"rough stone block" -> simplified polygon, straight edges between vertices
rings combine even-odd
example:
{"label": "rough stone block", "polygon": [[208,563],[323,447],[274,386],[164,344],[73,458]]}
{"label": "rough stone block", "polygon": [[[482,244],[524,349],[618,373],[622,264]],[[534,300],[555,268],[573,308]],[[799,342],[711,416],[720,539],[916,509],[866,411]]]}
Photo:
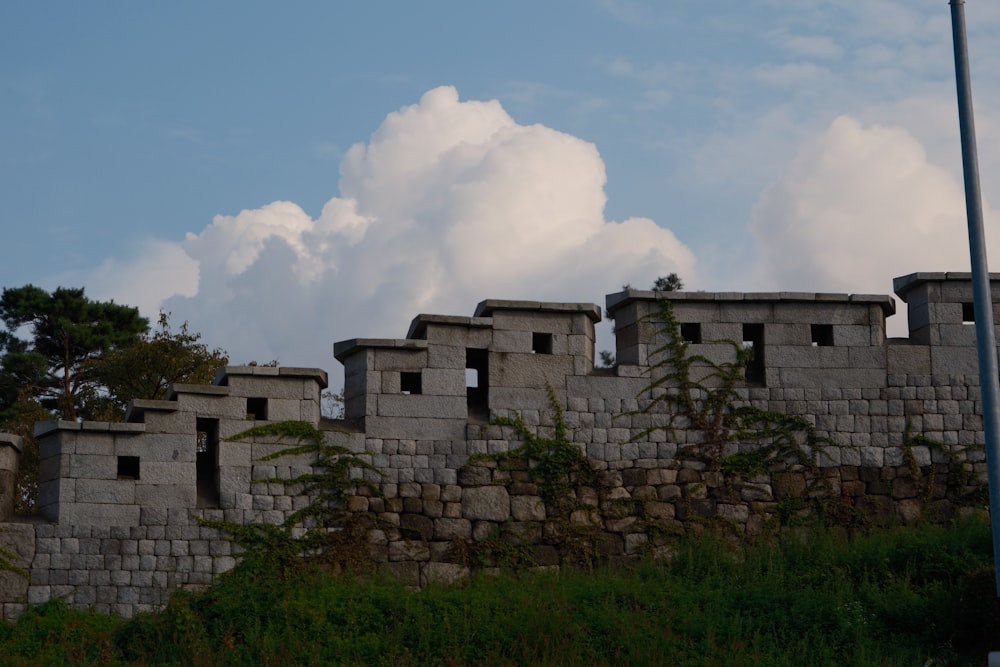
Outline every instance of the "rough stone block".
{"label": "rough stone block", "polygon": [[515,495],[510,497],[510,508],[511,514],[514,520],[523,522],[528,521],[543,521],[546,517],[545,506],[541,497],[534,495]]}
{"label": "rough stone block", "polygon": [[141,487],[151,485],[159,487],[170,485],[194,485],[196,481],[196,468],[194,463],[184,462],[163,462],[152,461],[144,463],[140,462],[141,466],[141,476],[137,484],[137,495]]}
{"label": "rough stone block", "polygon": [[938,347],[931,347],[931,374],[938,375],[960,374],[978,378],[978,360],[975,347],[967,348],[958,347],[952,348]]}
{"label": "rough stone block", "polygon": [[154,484],[142,484],[136,486],[135,495],[135,502],[143,506],[153,506],[161,508],[194,508],[197,503],[197,492],[193,481],[190,485]]}
{"label": "rough stone block", "polygon": [[70,465],[67,474],[77,479],[114,480],[117,476],[117,457],[110,453],[106,455],[74,454],[70,456]]}
{"label": "rough stone block", "polygon": [[421,570],[421,585],[427,585],[433,583],[439,583],[447,585],[453,585],[461,582],[465,580],[469,577],[470,572],[468,567],[463,565],[450,563],[436,562],[427,562]]}
{"label": "rough stone block", "polygon": [[432,396],[423,394],[409,395],[382,395],[378,397],[378,416],[383,417],[392,417],[436,419],[467,419],[468,411],[463,384],[463,391],[461,396]]}
{"label": "rough stone block", "polygon": [[79,526],[131,526],[139,524],[140,507],[136,505],[116,505],[100,503],[74,503],[62,508],[59,522]]}
{"label": "rough stone block", "polygon": [[452,369],[430,368],[422,370],[422,391],[424,395],[433,396],[459,396],[464,405],[466,398],[466,372],[464,367]]}
{"label": "rough stone block", "polygon": [[427,349],[380,348],[375,350],[373,370],[412,371],[420,370],[427,367]]}
{"label": "rough stone block", "polygon": [[78,479],[76,486],[76,502],[93,503],[134,504],[135,500],[135,482],[131,480],[108,480]]}
{"label": "rough stone block", "polygon": [[510,497],[506,489],[500,486],[486,486],[465,488],[462,496],[463,516],[467,519],[500,522],[507,520],[511,515]]}
{"label": "rough stone block", "polygon": [[779,346],[768,346],[767,353],[767,364],[784,369],[799,368],[815,369],[820,368],[831,368],[842,369],[850,367],[849,352],[848,348],[832,346],[786,345]]}

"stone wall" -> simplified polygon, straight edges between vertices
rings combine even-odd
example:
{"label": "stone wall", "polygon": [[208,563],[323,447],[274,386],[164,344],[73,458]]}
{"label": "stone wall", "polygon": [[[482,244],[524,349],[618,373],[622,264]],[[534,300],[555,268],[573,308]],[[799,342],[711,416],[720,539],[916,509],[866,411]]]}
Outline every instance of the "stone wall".
{"label": "stone wall", "polygon": [[[236,564],[236,555],[226,538],[197,519],[279,523],[309,500],[278,481],[311,470],[308,456],[261,460],[289,444],[272,437],[230,440],[253,425],[298,419],[322,428],[328,441],[354,451],[382,472],[360,471],[381,493],[359,492],[347,505],[374,520],[368,547],[373,561],[416,583],[464,576],[470,567],[510,564],[539,566],[661,553],[677,535],[713,522],[739,533],[756,533],[816,510],[853,524],[949,518],[980,502],[985,461],[968,274],[914,274],[896,280],[896,293],[907,303],[911,334],[907,339],[886,339],[885,321],[896,309],[889,296],[795,293],[657,293],[628,290],[607,297],[607,313],[616,321],[616,367],[594,369],[594,325],[603,314],[597,305],[490,300],[481,303],[472,317],[419,315],[404,339],[355,339],[335,344],[335,356],[345,367],[345,420],[324,420],[318,410],[327,375],[317,369],[229,367],[208,386],[178,385],[166,401],[134,401],[124,424],[60,422],[40,424],[42,524],[12,518],[32,579],[22,590],[0,593],[7,618],[53,597],[123,615],[160,607],[177,587],[204,585]],[[800,419],[794,436],[802,456],[769,461],[765,469],[721,465],[750,459],[762,442],[731,440],[707,461],[706,432],[689,418],[671,423],[669,410],[641,411],[676,383],[650,388],[665,372],[659,352],[669,339],[652,319],[661,298],[669,299],[688,353],[726,364],[740,347],[753,353],[746,380],[736,387],[730,407],[747,406]],[[532,461],[502,455],[521,445],[511,428],[488,424],[494,418],[516,419],[536,437],[555,438],[565,425],[565,442],[586,457],[588,474],[575,476],[555,499]],[[1000,301],[1000,279],[996,279],[993,301]]]}

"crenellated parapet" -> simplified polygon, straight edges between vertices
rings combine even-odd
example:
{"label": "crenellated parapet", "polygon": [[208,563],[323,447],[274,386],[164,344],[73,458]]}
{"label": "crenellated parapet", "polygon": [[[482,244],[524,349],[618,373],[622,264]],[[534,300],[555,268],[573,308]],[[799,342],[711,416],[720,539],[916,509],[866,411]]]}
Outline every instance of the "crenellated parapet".
{"label": "crenellated parapet", "polygon": [[[380,471],[355,471],[381,490],[351,497],[349,508],[376,518],[370,546],[371,558],[415,585],[468,570],[451,556],[454,543],[473,545],[501,534],[528,546],[536,565],[555,565],[566,556],[558,521],[600,536],[600,551],[606,557],[631,557],[663,547],[646,528],[655,523],[658,535],[683,533],[688,522],[719,519],[745,533],[759,532],[790,499],[823,491],[873,523],[954,517],[980,488],[985,471],[970,275],[951,273],[917,273],[894,280],[896,294],[907,306],[909,337],[887,338],[885,321],[896,312],[893,296],[863,294],[621,291],[607,297],[604,311],[596,304],[486,300],[469,316],[419,314],[401,339],[357,338],[334,343],[334,356],[344,367],[344,419],[332,420],[320,415],[327,374],[319,369],[249,366],[224,368],[210,385],[175,385],[165,400],[134,400],[123,423],[53,421],[35,426],[41,454],[40,509],[26,600],[1,600],[6,617],[54,597],[124,615],[161,607],[174,587],[204,585],[237,563],[228,540],[198,520],[280,523],[309,501],[277,481],[313,471],[306,455],[264,460],[290,443],[275,437],[233,439],[254,425],[303,420]],[[810,460],[734,483],[695,455],[707,436],[683,421],[664,429],[670,415],[642,411],[677,384],[651,389],[667,334],[655,316],[665,299],[669,303],[687,354],[725,364],[733,360],[736,348],[748,349],[750,362],[734,393],[734,407],[749,407],[794,418],[827,446],[808,453]],[[515,449],[520,442],[490,420],[516,417],[531,432],[552,435],[560,412],[566,439],[585,456],[598,481],[575,492],[582,511],[560,519],[541,497],[527,462],[499,464],[490,457]],[[604,313],[615,322],[615,365],[595,368],[595,327]],[[0,504],[13,484],[11,457],[21,441],[0,435]],[[726,440],[720,455],[744,452],[755,444]],[[994,302],[1000,302],[1000,274],[993,281]]]}

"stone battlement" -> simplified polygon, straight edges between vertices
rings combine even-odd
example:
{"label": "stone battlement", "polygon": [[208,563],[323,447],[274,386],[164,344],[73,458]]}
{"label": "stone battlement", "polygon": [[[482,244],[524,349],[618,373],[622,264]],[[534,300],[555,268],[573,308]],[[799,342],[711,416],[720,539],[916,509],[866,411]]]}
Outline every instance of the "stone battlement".
{"label": "stone battlement", "polygon": [[[40,511],[44,524],[9,517],[10,534],[32,542],[23,563],[33,577],[21,586],[0,572],[0,600],[8,617],[53,597],[123,615],[160,607],[174,587],[206,584],[237,562],[228,541],[197,519],[280,523],[309,500],[270,480],[289,479],[312,469],[306,455],[261,460],[289,444],[273,439],[230,440],[253,425],[296,419],[325,430],[327,440],[356,452],[384,474],[364,473],[383,495],[356,495],[350,509],[371,514],[379,526],[371,535],[371,557],[416,583],[462,575],[468,566],[455,556],[455,544],[474,545],[499,533],[529,548],[537,565],[558,564],[570,556],[554,533],[560,520],[593,530],[597,552],[612,558],[656,551],[663,532],[683,533],[686,523],[718,517],[748,533],[761,531],[791,497],[828,493],[875,523],[953,516],[985,473],[971,281],[968,273],[915,273],[894,280],[894,291],[907,306],[909,337],[887,339],[885,319],[896,312],[891,296],[784,292],[766,293],[649,292],[630,289],[607,296],[606,313],[615,323],[615,367],[595,368],[595,325],[603,316],[599,305],[486,300],[470,316],[417,315],[403,339],[352,339],[334,344],[334,357],[345,366],[344,419],[328,420],[319,413],[327,373],[308,368],[228,367],[209,385],[174,385],[167,400],[134,400],[123,423],[55,421],[36,425],[41,454]],[[688,354],[725,365],[740,347],[749,353],[746,377],[735,389],[736,403],[802,419],[827,446],[810,453],[813,460],[739,480],[736,486],[694,455],[706,437],[688,421],[666,429],[667,415],[642,411],[657,395],[658,352],[668,340],[654,317],[661,299],[669,300]],[[519,445],[490,419],[515,416],[537,433],[550,433],[555,423],[550,387],[560,405],[569,440],[584,453],[601,482],[576,491],[579,513],[562,517],[543,502],[528,467],[500,467],[487,458]],[[964,473],[964,483],[929,488],[921,479]],[[760,443],[726,442],[723,454],[749,450]],[[0,436],[0,459],[20,444]],[[9,488],[13,476],[0,469],[0,491]],[[993,275],[993,300],[1000,303],[1000,275]]]}

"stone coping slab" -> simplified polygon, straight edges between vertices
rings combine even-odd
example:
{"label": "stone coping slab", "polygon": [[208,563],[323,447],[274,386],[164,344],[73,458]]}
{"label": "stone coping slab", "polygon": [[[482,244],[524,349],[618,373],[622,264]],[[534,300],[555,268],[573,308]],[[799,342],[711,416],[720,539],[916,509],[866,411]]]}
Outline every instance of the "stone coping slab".
{"label": "stone coping slab", "polygon": [[132,399],[126,412],[125,422],[141,421],[146,412],[172,412],[179,409],[179,404],[175,401],[152,399]]}
{"label": "stone coping slab", "polygon": [[411,322],[406,339],[423,339],[426,335],[427,325],[433,324],[463,328],[491,328],[493,319],[486,317],[474,317],[428,314],[418,314]]}
{"label": "stone coping slab", "polygon": [[13,448],[19,452],[23,451],[23,437],[9,433],[0,433],[0,445],[7,445]]}
{"label": "stone coping slab", "polygon": [[132,433],[145,433],[145,424],[139,423],[111,422],[56,420],[37,422],[34,427],[34,437],[40,437],[58,431],[90,431],[109,432],[125,434]]}
{"label": "stone coping slab", "polygon": [[[929,282],[942,282],[953,281],[972,282],[972,272],[916,272],[902,276],[893,279],[893,291],[906,303],[908,293],[915,288]],[[989,276],[991,283],[1000,282],[1000,273],[991,272]]]}
{"label": "stone coping slab", "polygon": [[225,386],[229,377],[238,376],[258,376],[292,378],[314,379],[325,389],[328,385],[328,373],[320,368],[309,367],[275,366],[255,366],[245,365],[243,366],[228,366],[219,370],[213,381],[214,385]]}
{"label": "stone coping slab", "polygon": [[429,343],[425,340],[403,339],[354,338],[334,343],[334,355],[337,360],[342,362],[347,358],[360,351],[367,349],[388,349],[411,350],[415,351],[427,349]]}
{"label": "stone coping slab", "polygon": [[527,301],[488,299],[478,304],[474,313],[474,317],[488,317],[497,311],[541,312],[550,313],[584,313],[594,322],[600,322],[602,318],[601,308],[595,304]]}
{"label": "stone coping slab", "polygon": [[226,396],[230,396],[230,389],[225,386],[178,383],[179,384],[172,385],[168,391],[168,400],[176,400],[176,397],[181,394],[194,394],[203,395]]}
{"label": "stone coping slab", "polygon": [[880,306],[887,317],[896,312],[895,301],[888,295],[804,292],[771,292],[753,293],[731,292],[662,292],[647,290],[628,289],[617,293],[606,295],[606,308],[610,314],[632,303],[640,301],[647,302],[663,298],[671,301],[701,303],[732,303],[736,302],[769,303],[816,303],[833,304],[838,303]]}

